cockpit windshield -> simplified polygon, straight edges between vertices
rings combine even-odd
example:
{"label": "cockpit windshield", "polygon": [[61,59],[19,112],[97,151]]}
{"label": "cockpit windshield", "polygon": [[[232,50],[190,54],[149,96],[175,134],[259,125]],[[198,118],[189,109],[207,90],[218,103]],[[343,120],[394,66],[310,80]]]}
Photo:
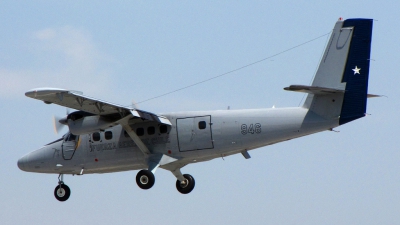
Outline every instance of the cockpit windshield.
{"label": "cockpit windshield", "polygon": [[63,136],[64,141],[66,142],[71,141],[75,141],[77,136],[69,132],[67,133]]}

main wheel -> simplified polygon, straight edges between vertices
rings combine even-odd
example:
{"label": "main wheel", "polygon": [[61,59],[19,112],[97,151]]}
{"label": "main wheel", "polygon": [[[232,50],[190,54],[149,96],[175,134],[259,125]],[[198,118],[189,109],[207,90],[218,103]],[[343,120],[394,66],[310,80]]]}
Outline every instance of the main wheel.
{"label": "main wheel", "polygon": [[62,201],[62,202],[67,200],[70,196],[70,192],[71,193],[70,189],[67,185],[63,184],[59,185],[57,185],[54,191],[54,195],[57,200]]}
{"label": "main wheel", "polygon": [[138,186],[143,189],[149,189],[154,185],[155,181],[155,179],[154,175],[151,171],[147,170],[142,170],[140,171],[139,171],[136,177],[136,181]]}
{"label": "main wheel", "polygon": [[180,182],[182,181],[177,180],[176,185],[177,190],[181,193],[183,194],[187,194],[191,192],[194,188],[195,186],[195,182],[194,178],[190,175],[188,174],[184,174],[185,181]]}

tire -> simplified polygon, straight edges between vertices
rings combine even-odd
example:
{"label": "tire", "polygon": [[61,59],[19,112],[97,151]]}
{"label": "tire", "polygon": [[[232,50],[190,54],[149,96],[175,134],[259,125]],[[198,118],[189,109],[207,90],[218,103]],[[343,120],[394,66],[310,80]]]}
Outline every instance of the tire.
{"label": "tire", "polygon": [[54,195],[57,200],[62,202],[68,200],[68,197],[69,199],[71,193],[70,189],[67,185],[63,184],[59,185],[57,185],[54,191]]}
{"label": "tire", "polygon": [[183,174],[184,178],[186,178],[186,184],[182,184],[178,179],[176,182],[176,187],[179,192],[183,194],[187,194],[191,192],[194,188],[195,186],[195,182],[194,178],[191,175],[187,174]]}
{"label": "tire", "polygon": [[155,181],[155,177],[153,173],[151,171],[147,170],[142,170],[140,171],[139,171],[136,177],[136,181],[138,186],[142,189],[146,189],[145,190],[149,189],[154,185]]}

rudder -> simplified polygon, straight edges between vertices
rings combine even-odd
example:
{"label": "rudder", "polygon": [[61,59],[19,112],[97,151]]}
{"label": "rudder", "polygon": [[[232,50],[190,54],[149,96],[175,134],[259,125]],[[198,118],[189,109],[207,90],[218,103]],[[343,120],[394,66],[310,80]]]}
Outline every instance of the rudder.
{"label": "rudder", "polygon": [[373,23],[372,19],[349,19],[344,22],[343,27],[353,27],[353,35],[347,61],[343,75],[342,82],[346,82],[346,86],[339,123],[341,125],[351,121],[365,116],[367,103],[368,85],[370,57],[372,34],[372,29]]}

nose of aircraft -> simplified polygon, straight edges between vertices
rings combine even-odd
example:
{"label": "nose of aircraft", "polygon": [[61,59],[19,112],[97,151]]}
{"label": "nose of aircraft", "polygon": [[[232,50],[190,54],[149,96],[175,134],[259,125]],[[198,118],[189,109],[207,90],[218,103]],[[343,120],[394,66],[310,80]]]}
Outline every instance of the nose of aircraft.
{"label": "nose of aircraft", "polygon": [[26,156],[21,157],[18,161],[17,163],[20,170],[26,171],[26,163],[27,165],[29,155],[24,155]]}
{"label": "nose of aircraft", "polygon": [[27,172],[38,172],[46,168],[47,163],[51,157],[51,152],[49,152],[47,147],[43,147],[35,151],[29,153],[18,160],[17,164],[20,169]]}

